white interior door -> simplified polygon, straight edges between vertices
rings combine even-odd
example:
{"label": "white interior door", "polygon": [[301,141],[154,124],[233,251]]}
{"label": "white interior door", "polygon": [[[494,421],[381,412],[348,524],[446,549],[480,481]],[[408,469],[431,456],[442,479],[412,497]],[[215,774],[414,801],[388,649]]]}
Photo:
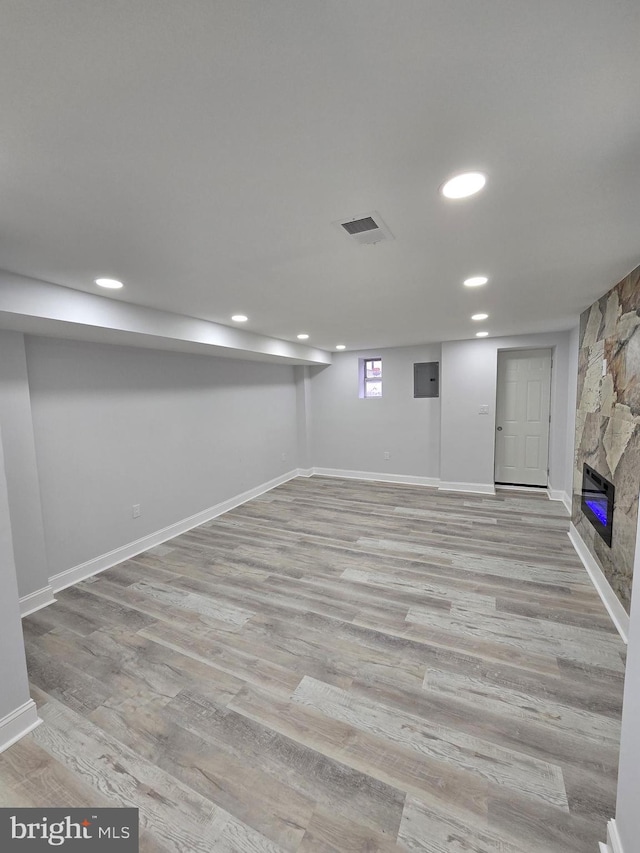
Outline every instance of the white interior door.
{"label": "white interior door", "polygon": [[498,356],[498,370],[496,414],[495,481],[499,483],[539,486],[548,486],[549,421],[552,354],[549,348],[517,351],[499,351]]}

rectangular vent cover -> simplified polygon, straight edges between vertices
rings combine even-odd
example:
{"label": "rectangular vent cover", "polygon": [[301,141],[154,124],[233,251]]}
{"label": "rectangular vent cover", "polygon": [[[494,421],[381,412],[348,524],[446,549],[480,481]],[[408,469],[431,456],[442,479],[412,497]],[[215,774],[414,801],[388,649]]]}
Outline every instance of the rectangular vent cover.
{"label": "rectangular vent cover", "polygon": [[394,240],[393,236],[378,213],[375,211],[362,217],[346,220],[340,220],[334,223],[342,232],[347,234],[351,240],[361,244],[374,244],[386,240]]}
{"label": "rectangular vent cover", "polygon": [[344,223],[342,223],[342,227],[351,235],[352,235],[368,231],[379,228],[378,226],[372,217],[369,216],[364,218]]}

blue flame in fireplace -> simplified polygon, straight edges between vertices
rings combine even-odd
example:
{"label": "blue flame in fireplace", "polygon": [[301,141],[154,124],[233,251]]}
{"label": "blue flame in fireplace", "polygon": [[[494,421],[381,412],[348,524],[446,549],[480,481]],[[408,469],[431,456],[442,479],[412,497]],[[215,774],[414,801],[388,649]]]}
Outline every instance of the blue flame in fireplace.
{"label": "blue flame in fireplace", "polygon": [[588,499],[585,502],[600,522],[606,527],[608,519],[607,516],[607,505],[606,500]]}

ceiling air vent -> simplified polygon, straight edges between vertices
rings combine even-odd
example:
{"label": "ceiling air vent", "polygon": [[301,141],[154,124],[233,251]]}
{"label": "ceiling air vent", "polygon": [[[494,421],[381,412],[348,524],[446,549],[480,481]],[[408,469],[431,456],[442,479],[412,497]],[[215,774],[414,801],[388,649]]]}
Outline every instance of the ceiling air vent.
{"label": "ceiling air vent", "polygon": [[389,240],[394,238],[378,213],[375,211],[360,218],[335,222],[334,224],[353,241],[362,244],[374,244],[384,240]]}

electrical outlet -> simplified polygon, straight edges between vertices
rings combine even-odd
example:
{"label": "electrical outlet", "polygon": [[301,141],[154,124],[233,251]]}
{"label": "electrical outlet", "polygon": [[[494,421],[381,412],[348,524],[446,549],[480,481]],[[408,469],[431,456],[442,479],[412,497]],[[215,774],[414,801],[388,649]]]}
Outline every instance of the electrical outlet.
{"label": "electrical outlet", "polygon": [[141,513],[141,505],[139,504],[134,504],[132,508],[132,514],[133,518],[137,518],[140,517]]}
{"label": "electrical outlet", "polygon": [[389,451],[385,451],[383,455],[385,460],[389,460],[390,458],[390,453]]}
{"label": "electrical outlet", "polygon": [[483,404],[479,406],[478,414],[483,415],[488,415],[489,413],[489,405],[487,404]]}
{"label": "electrical outlet", "polygon": [[286,460],[286,452],[282,452],[281,457],[283,462],[284,461]]}

